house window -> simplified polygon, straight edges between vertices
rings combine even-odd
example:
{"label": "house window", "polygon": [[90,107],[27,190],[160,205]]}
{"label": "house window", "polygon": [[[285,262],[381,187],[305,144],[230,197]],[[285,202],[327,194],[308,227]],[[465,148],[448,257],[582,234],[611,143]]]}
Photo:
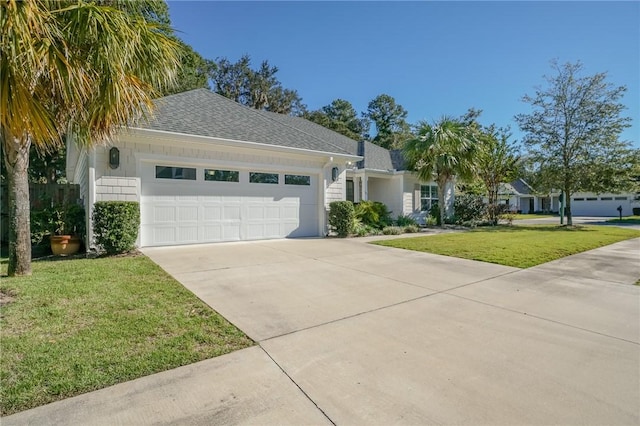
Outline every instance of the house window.
{"label": "house window", "polygon": [[270,173],[250,172],[250,183],[258,183],[275,184],[279,184],[279,175],[276,173]]}
{"label": "house window", "polygon": [[574,201],[584,201],[584,198],[574,198]]}
{"label": "house window", "polygon": [[354,191],[354,181],[350,179],[349,178],[346,182],[346,200],[348,201],[355,202]]}
{"label": "house window", "polygon": [[615,200],[624,201],[628,200],[627,199],[627,197],[615,197]]}
{"label": "house window", "polygon": [[421,185],[421,189],[420,193],[421,199],[421,211],[429,211],[433,205],[437,204],[438,200],[438,189],[437,185]]}
{"label": "house window", "polygon": [[302,175],[289,175],[285,174],[285,185],[295,185],[308,186],[311,184],[310,181],[310,176]]}
{"label": "house window", "polygon": [[211,181],[234,182],[239,182],[239,171],[220,170],[210,169],[204,169],[204,177],[205,181]]}
{"label": "house window", "polygon": [[190,168],[167,166],[156,166],[155,174],[156,178],[165,179],[193,180],[196,180],[196,168]]}
{"label": "house window", "polygon": [[597,201],[597,197],[587,197],[586,200],[589,201]]}
{"label": "house window", "polygon": [[603,201],[609,201],[613,199],[612,197],[601,197],[600,199]]}

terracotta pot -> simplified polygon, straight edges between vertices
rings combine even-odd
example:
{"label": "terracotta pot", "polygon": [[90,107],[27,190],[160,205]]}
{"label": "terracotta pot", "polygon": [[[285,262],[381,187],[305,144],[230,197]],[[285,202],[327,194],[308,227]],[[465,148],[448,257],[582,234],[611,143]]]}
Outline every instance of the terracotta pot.
{"label": "terracotta pot", "polygon": [[55,235],[50,237],[51,248],[53,255],[69,255],[74,254],[78,252],[81,244],[80,238],[74,236],[66,235]]}

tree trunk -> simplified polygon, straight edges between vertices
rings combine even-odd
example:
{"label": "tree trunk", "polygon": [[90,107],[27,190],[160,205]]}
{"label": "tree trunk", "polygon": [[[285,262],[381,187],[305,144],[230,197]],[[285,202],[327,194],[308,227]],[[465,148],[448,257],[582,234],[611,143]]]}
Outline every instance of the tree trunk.
{"label": "tree trunk", "polygon": [[441,228],[445,227],[446,212],[445,197],[446,188],[447,180],[438,180],[437,184],[438,188],[438,199],[440,215],[440,220],[441,220],[440,224]]}
{"label": "tree trunk", "polygon": [[567,226],[572,226],[572,222],[571,203],[571,193],[565,189],[564,194],[565,209],[565,213],[567,220]]}
{"label": "tree trunk", "polygon": [[8,188],[9,223],[9,251],[8,276],[14,276],[31,275],[31,249],[30,226],[30,207],[28,173],[30,140],[26,135],[23,139],[13,137],[5,134],[2,140],[4,151],[4,159],[7,172]]}

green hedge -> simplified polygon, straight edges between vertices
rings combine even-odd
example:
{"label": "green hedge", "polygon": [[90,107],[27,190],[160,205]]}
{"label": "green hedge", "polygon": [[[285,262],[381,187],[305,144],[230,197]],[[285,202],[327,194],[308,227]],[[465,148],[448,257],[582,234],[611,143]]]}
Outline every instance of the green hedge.
{"label": "green hedge", "polygon": [[329,223],[335,233],[340,237],[346,237],[350,235],[353,229],[355,214],[354,204],[350,201],[335,201],[330,203],[329,208]]}
{"label": "green hedge", "polygon": [[140,211],[138,202],[116,201],[95,202],[92,218],[95,241],[101,248],[109,254],[123,253],[134,249],[140,225]]}

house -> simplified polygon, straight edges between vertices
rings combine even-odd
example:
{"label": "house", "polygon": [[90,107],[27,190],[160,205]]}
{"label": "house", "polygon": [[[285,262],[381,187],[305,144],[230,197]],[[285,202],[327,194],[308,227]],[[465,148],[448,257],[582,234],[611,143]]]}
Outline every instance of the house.
{"label": "house", "polygon": [[[639,194],[627,193],[576,193],[571,195],[571,207],[573,216],[593,216],[597,217],[618,216],[618,207],[622,207],[622,216],[628,216],[633,214],[633,209],[640,207]],[[522,179],[518,179],[510,183],[501,185],[500,194],[500,199],[511,206],[512,210],[524,213],[545,212],[551,212],[558,213],[560,209],[560,193],[556,191],[548,194],[537,194],[535,190]]]}
{"label": "house", "polygon": [[[79,147],[69,138],[67,153],[67,177],[79,185],[87,212],[96,201],[117,200],[140,202],[141,222],[138,243],[140,247],[293,237],[324,236],[327,232],[327,210],[330,202],[337,200],[372,200],[384,202],[394,215],[413,215],[419,218],[424,207],[434,201],[433,183],[422,184],[414,174],[403,169],[400,155],[366,142],[358,142],[304,119],[251,109],[205,89],[198,89],[157,99],[153,117],[119,133],[109,146],[98,146],[88,150]],[[88,241],[92,241],[91,222],[87,219]]]}

